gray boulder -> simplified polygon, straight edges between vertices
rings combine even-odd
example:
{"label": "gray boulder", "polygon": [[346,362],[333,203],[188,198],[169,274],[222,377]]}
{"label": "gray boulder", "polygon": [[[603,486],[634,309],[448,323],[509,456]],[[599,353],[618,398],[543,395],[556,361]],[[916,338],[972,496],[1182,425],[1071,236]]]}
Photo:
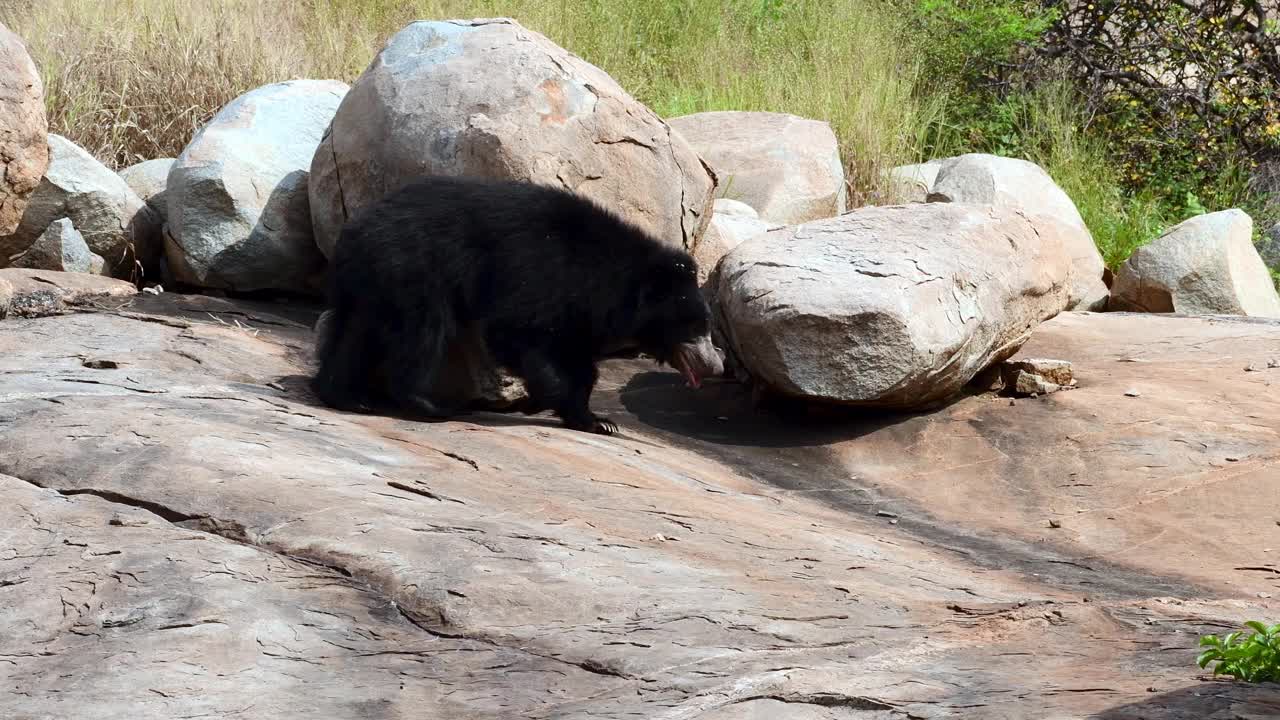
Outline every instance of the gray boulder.
{"label": "gray boulder", "polygon": [[717,321],[738,367],[778,394],[846,405],[919,409],[952,396],[981,370],[1014,354],[1038,324],[1056,315],[1066,303],[1071,271],[1063,237],[1070,231],[1046,219],[1033,223],[1021,211],[985,206],[935,203],[863,208],[832,219],[790,227],[744,242],[722,259],[717,274]]}
{"label": "gray boulder", "polygon": [[761,112],[719,111],[699,113],[669,119],[670,126],[687,140],[717,175],[720,194],[743,202],[756,209],[762,219],[778,224],[794,224],[838,215],[846,209],[847,191],[837,138],[828,123],[780,113]]}
{"label": "gray boulder", "polygon": [[523,180],[570,188],[607,206],[674,245],[692,249],[710,220],[714,178],[687,143],[654,113],[635,100],[604,72],[509,18],[414,23],[397,32],[350,89],[312,162],[310,190],[312,215],[319,249],[328,257],[345,220],[401,185],[423,174],[479,176]]}
{"label": "gray boulder", "polygon": [[122,179],[84,150],[60,135],[50,134],[48,138],[50,164],[39,186],[31,196],[16,233],[0,240],[0,264],[6,263],[29,248],[57,219],[68,218],[79,232],[90,250],[105,260],[105,273],[118,278],[137,278],[139,266],[151,263],[160,249],[146,244],[144,234],[134,232],[145,204]]}
{"label": "gray boulder", "polygon": [[165,191],[167,187],[169,173],[176,161],[172,157],[144,161],[119,171],[120,176],[136,194],[163,218],[166,210],[165,203]]}
{"label": "gray boulder", "polygon": [[781,226],[760,220],[753,208],[743,203],[724,198],[715,200],[714,207],[715,211],[705,233],[696,246],[693,256],[698,268],[698,277],[700,285],[705,285],[722,257],[748,239],[767,232]]}
{"label": "gray boulder", "polygon": [[[0,251],[5,247],[4,236],[15,231],[22,217],[28,198],[36,189],[48,166],[47,123],[43,99],[43,88],[39,73],[21,40],[0,22],[0,130],[0,201]],[[6,255],[0,254],[0,267],[4,264]]]}
{"label": "gray boulder", "polygon": [[1033,217],[1046,216],[1071,229],[1065,237],[1072,261],[1073,273],[1069,302],[1065,309],[1078,310],[1100,310],[1106,307],[1108,290],[1103,278],[1105,263],[1087,227],[1073,202],[1041,167],[1026,160],[983,154],[967,154],[944,160],[940,163],[933,186],[927,197],[928,201],[987,204],[1021,210]]}
{"label": "gray boulder", "polygon": [[1171,228],[1156,240],[1136,250],[1118,271],[1113,286],[1111,309],[1144,312],[1195,314],[1224,314],[1280,318],[1280,299],[1266,266],[1252,242],[1253,222],[1248,214],[1238,208],[1193,217]]}
{"label": "gray boulder", "polygon": [[894,203],[920,203],[928,201],[928,197],[934,186],[942,161],[932,160],[925,163],[899,166],[888,170],[889,200]]}
{"label": "gray boulder", "polygon": [[82,235],[75,228],[70,219],[62,218],[51,224],[26,251],[11,263],[12,267],[69,272],[100,274],[104,266],[103,258],[91,252]]}
{"label": "gray boulder", "polygon": [[344,83],[328,80],[299,80],[263,86],[242,95],[227,105],[199,132],[174,163],[168,175],[166,195],[165,255],[174,280],[196,286],[240,290],[274,289],[304,292],[314,290],[325,261],[315,248],[308,197],[308,170],[322,135],[348,88]]}

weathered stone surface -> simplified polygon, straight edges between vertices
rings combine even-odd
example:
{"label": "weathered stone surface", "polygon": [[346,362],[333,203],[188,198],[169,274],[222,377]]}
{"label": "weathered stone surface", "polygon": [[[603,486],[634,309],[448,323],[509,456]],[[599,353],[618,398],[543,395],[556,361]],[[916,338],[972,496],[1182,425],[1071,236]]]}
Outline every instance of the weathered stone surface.
{"label": "weathered stone surface", "polygon": [[[932,414],[817,426],[751,413],[746,394],[730,383],[689,394],[676,376],[633,361],[607,363],[600,399],[625,432],[607,439],[563,430],[550,420],[477,415],[464,422],[422,423],[329,412],[303,390],[309,335],[278,307],[167,295],[136,297],[130,315],[103,313],[0,322],[0,525],[6,533],[0,568],[0,687],[0,717],[66,717],[68,708],[93,707],[101,717],[420,717],[585,720],[725,718],[1067,718],[1201,720],[1217,716],[1268,717],[1280,699],[1272,685],[1204,684],[1194,664],[1196,636],[1274,614],[1275,573],[1234,570],[1273,563],[1257,538],[1275,529],[1266,512],[1240,514],[1237,502],[1274,503],[1280,407],[1269,399],[1266,373],[1243,373],[1237,359],[1276,347],[1280,323],[1067,313],[1041,326],[1026,347],[1027,357],[1073,357],[1083,388],[1015,406],[973,396]],[[1136,402],[1116,392],[1136,382],[1165,388]]]}
{"label": "weathered stone surface", "polygon": [[841,404],[907,408],[924,406],[950,397],[982,369],[1013,354],[1037,324],[1055,315],[1064,306],[1070,274],[1069,258],[1051,220],[1030,221],[1020,212],[992,207],[933,203],[861,209],[832,219],[786,228],[741,244],[719,263],[717,297],[720,323],[735,358],[763,386],[784,395]]}
{"label": "weathered stone surface", "polygon": [[26,250],[57,220],[68,217],[83,237],[90,250],[105,260],[107,273],[117,278],[132,278],[137,275],[138,263],[152,264],[160,249],[144,245],[144,234],[135,235],[134,227],[145,204],[121,178],[77,145],[57,134],[49,134],[48,139],[50,162],[44,178],[29,200],[27,208],[15,234],[0,239],[0,264],[7,264],[12,257]]}
{"label": "weathered stone surface", "polygon": [[141,162],[119,171],[120,176],[141,199],[160,212],[165,209],[164,194],[167,187],[168,175],[175,162],[174,158],[160,158]]}
{"label": "weathered stone surface", "polygon": [[227,105],[197,134],[176,160],[168,175],[165,230],[166,260],[175,280],[195,286],[247,291],[269,289],[303,292],[316,290],[325,260],[316,249],[308,197],[308,169],[321,138],[348,88],[343,82],[325,80],[299,80],[266,85],[243,94]]}
{"label": "weathered stone surface", "polygon": [[1022,210],[1030,216],[1047,216],[1071,229],[1064,237],[1071,256],[1073,273],[1068,310],[1101,310],[1107,306],[1108,289],[1103,280],[1105,265],[1091,234],[1071,199],[1040,166],[1024,160],[984,154],[967,154],[942,160],[927,199],[931,202],[949,202],[986,204]]}
{"label": "weathered stone surface", "polygon": [[[722,257],[747,240],[765,233],[779,226],[742,214],[722,214],[718,212],[713,215],[706,232],[700,240],[693,254],[694,260],[698,267],[699,284],[705,284]],[[730,208],[734,213],[741,213],[740,208]]]}
{"label": "weathered stone surface", "polygon": [[1227,314],[1263,317],[1280,317],[1280,299],[1270,276],[1252,241],[1253,221],[1243,210],[1233,209],[1194,217],[1170,229],[1159,238],[1135,251],[1117,273],[1113,288],[1112,309],[1146,312],[1174,312],[1186,314]]}
{"label": "weathered stone surface", "polygon": [[[47,123],[44,106],[43,87],[39,73],[20,38],[0,23],[0,126],[3,130],[0,134],[0,247],[4,246],[3,236],[15,232],[22,217],[28,198],[36,189],[48,166]],[[0,255],[0,265],[5,258]]]}
{"label": "weathered stone surface", "polygon": [[91,253],[83,237],[75,228],[70,219],[63,218],[56,221],[23,253],[11,262],[12,267],[99,274],[104,266],[103,258]]}
{"label": "weathered stone surface", "polygon": [[1016,395],[1026,396],[1035,395],[1044,395],[1072,387],[1075,383],[1072,366],[1069,361],[1038,358],[1021,358],[1016,360],[1009,360],[1000,364],[1004,387]]}
{"label": "weathered stone surface", "polygon": [[751,206],[741,201],[727,198],[716,198],[713,203],[713,213],[722,215],[755,219],[759,218],[758,212]]}
{"label": "weathered stone surface", "polygon": [[761,218],[771,223],[794,224],[835,216],[846,210],[847,191],[837,138],[828,123],[780,113],[732,111],[717,111],[693,114],[669,119],[670,126],[683,136],[717,175],[720,194],[742,201],[756,210]]}
{"label": "weathered stone surface", "polygon": [[890,200],[896,203],[919,203],[926,202],[936,180],[942,160],[932,160],[924,163],[900,166],[892,168],[888,173],[889,178]]}
{"label": "weathered stone surface", "polygon": [[7,305],[0,303],[10,317],[39,317],[57,314],[76,307],[104,303],[119,304],[120,300],[136,294],[138,289],[130,282],[89,274],[18,268],[0,269],[0,281],[8,288],[10,295]]}
{"label": "weathered stone surface", "polygon": [[317,244],[328,257],[345,219],[422,174],[465,175],[523,180],[565,187],[602,203],[674,245],[692,249],[710,219],[714,179],[688,144],[655,114],[636,101],[604,72],[508,18],[413,23],[394,35],[354,85],[343,102],[311,165],[310,197]]}

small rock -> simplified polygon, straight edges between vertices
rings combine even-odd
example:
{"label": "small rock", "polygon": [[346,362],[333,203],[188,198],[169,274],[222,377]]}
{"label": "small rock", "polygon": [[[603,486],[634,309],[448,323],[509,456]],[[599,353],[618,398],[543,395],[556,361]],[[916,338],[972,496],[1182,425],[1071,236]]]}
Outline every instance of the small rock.
{"label": "small rock", "polygon": [[1260,592],[1256,595],[1262,599],[1270,599],[1272,596],[1272,594],[1267,592]]}
{"label": "small rock", "polygon": [[1124,392],[1125,396],[1134,398],[1141,397],[1141,392],[1135,389],[1131,389]]}
{"label": "small rock", "polygon": [[1062,526],[1060,521],[1056,520],[1049,520],[1048,524],[1049,528],[1054,529],[1060,529]]}
{"label": "small rock", "polygon": [[62,218],[55,221],[23,252],[11,260],[11,267],[84,273],[92,273],[95,266],[101,268],[104,262],[101,257],[91,252],[82,235],[76,229],[70,219]]}
{"label": "small rock", "polygon": [[880,510],[876,514],[877,517],[898,518],[899,516],[898,514],[887,511]]}

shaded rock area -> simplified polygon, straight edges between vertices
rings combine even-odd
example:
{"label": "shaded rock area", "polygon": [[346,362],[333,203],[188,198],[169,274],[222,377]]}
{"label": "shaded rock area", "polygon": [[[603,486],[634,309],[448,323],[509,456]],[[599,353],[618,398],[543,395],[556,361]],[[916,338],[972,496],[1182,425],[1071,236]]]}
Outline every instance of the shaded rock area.
{"label": "shaded rock area", "polygon": [[[144,161],[121,170],[117,173],[145,203],[147,209],[135,219],[134,232],[142,245],[162,249],[164,242],[163,232],[168,213],[167,208],[166,192],[169,172],[175,162],[174,158],[158,158]],[[154,267],[148,269],[147,280],[168,279],[168,266],[157,258]]]}
{"label": "shaded rock area", "polygon": [[[1267,538],[1275,534],[1280,414],[1273,392],[1280,375],[1243,371],[1244,358],[1275,351],[1280,323],[1242,319],[1065,314],[1039,327],[1023,355],[1072,358],[1080,389],[1023,402],[972,395],[933,413],[817,422],[754,413],[743,387],[725,381],[690,393],[677,374],[634,359],[607,362],[596,401],[624,430],[609,438],[564,430],[551,418],[485,414],[439,424],[343,414],[320,408],[304,389],[315,309],[164,294],[134,296],[124,308],[0,322],[0,528],[0,624],[0,717],[68,717],[90,707],[103,718],[231,717],[677,719],[960,718],[1096,717],[1111,720],[1270,717],[1280,710],[1280,688],[1208,681],[1194,665],[1196,637],[1276,614],[1280,577]],[[1139,401],[1122,394],[1136,384],[1147,390]]]}
{"label": "shaded rock area", "polygon": [[43,85],[38,71],[20,38],[0,22],[0,129],[0,200],[0,247],[4,247],[3,236],[15,231],[21,219],[29,197],[39,184],[49,162],[47,139],[48,126],[44,104]]}
{"label": "shaded rock area", "polygon": [[1253,243],[1253,220],[1243,210],[1233,209],[1193,217],[1171,228],[1155,240],[1135,250],[1116,274],[1113,290],[1114,309],[1156,313],[1175,312],[1187,314],[1227,314],[1280,318],[1280,298],[1268,270]]}
{"label": "shaded rock area", "polygon": [[241,95],[219,111],[181,153],[170,170],[166,188],[165,255],[169,271],[177,281],[194,286],[249,291],[269,289],[299,292],[318,291],[325,260],[315,246],[308,195],[308,171],[318,144],[348,88],[346,84],[331,80],[298,80],[262,86]]}
{"label": "shaded rock area", "polygon": [[752,206],[766,222],[787,225],[832,217],[846,211],[847,190],[837,137],[828,123],[783,113],[740,111],[711,111],[671,118],[667,121],[694,149],[717,175],[720,195]]}
{"label": "shaded rock area", "polygon": [[36,240],[30,247],[11,261],[13,267],[85,273],[100,274],[105,264],[103,258],[90,251],[83,237],[75,228],[71,220],[67,218],[61,218],[50,225]]}
{"label": "shaded rock area", "polygon": [[860,209],[835,218],[790,227],[748,240],[724,257],[717,270],[717,323],[735,360],[762,387],[779,395],[835,404],[917,409],[948,399],[983,369],[1012,355],[1038,324],[1058,314],[1066,303],[1071,273],[1070,258],[1057,224],[1043,218],[1034,224],[1020,212],[988,206],[930,203]]}
{"label": "shaded rock area", "polygon": [[692,250],[709,222],[715,179],[688,143],[603,71],[509,18],[415,22],[396,33],[350,89],[311,164],[310,198],[317,245],[328,258],[344,221],[409,181],[425,174],[460,175],[520,180],[567,188],[609,207],[673,245]]}
{"label": "shaded rock area", "polygon": [[158,261],[160,247],[143,245],[144,235],[134,233],[134,223],[145,216],[143,202],[122,179],[82,148],[60,135],[50,134],[48,138],[49,166],[39,185],[30,197],[24,214],[16,231],[8,237],[0,237],[0,264],[6,264],[9,258],[26,250],[56,221],[65,218],[70,219],[92,252],[105,260],[107,273],[117,278],[132,279],[137,275],[139,264],[149,268]]}

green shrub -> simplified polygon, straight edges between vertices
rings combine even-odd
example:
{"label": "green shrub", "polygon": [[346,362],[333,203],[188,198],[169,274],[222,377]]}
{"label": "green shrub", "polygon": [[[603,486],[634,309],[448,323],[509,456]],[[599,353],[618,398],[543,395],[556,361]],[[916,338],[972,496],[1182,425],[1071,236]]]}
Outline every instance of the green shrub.
{"label": "green shrub", "polygon": [[1221,638],[1216,635],[1208,635],[1200,638],[1200,646],[1207,648],[1198,655],[1197,663],[1202,668],[1214,662],[1213,675],[1227,675],[1249,682],[1280,682],[1280,623],[1268,627],[1257,621],[1251,621],[1244,624],[1255,632],[1242,639],[1242,631],[1233,632]]}

